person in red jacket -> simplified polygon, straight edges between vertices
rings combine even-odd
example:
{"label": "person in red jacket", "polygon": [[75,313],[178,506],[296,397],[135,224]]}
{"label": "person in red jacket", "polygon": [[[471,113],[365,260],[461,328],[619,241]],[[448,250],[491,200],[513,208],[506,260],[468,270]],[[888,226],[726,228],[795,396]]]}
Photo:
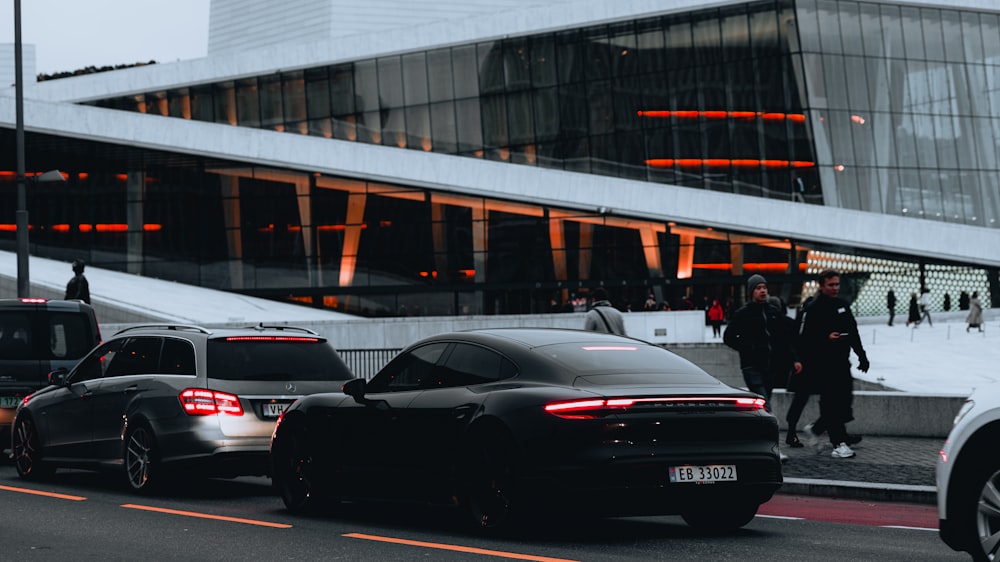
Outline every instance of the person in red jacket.
{"label": "person in red jacket", "polygon": [[725,311],[718,299],[714,299],[708,311],[708,319],[713,331],[713,337],[721,337],[721,326],[725,318]]}

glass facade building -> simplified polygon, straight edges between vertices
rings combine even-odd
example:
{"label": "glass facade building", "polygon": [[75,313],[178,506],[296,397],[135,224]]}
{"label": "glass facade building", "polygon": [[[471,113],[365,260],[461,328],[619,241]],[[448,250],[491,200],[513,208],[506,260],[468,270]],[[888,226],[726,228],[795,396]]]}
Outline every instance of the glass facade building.
{"label": "glass facade building", "polygon": [[[987,228],[1000,225],[1000,14],[872,2],[825,0],[769,0],[356,60],[89,101],[104,108],[547,168]],[[574,296],[598,284],[612,287],[618,302],[638,308],[650,292],[676,307],[685,296],[739,301],[745,274],[761,271],[782,285],[780,293],[794,304],[811,274],[824,263],[845,270],[861,314],[882,312],[886,286],[905,292],[930,283],[957,301],[959,290],[1000,297],[996,268],[930,261],[918,255],[887,255],[802,240],[769,239],[688,224],[665,223],[370,181],[33,134],[29,136],[30,171],[60,167],[70,177],[67,185],[33,187],[31,204],[35,253],[55,257],[87,251],[93,264],[364,314],[537,313],[571,305]],[[13,181],[1,176],[3,216],[14,217]],[[12,248],[13,232],[0,232],[0,246]],[[5,148],[13,143],[11,131],[0,131]]]}

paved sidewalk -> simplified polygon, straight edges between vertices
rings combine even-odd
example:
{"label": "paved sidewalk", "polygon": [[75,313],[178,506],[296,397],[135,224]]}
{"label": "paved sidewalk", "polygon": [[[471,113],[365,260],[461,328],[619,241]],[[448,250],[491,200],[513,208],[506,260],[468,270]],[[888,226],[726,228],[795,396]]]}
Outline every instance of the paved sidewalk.
{"label": "paved sidewalk", "polygon": [[784,444],[784,431],[781,435],[782,451],[790,457],[783,467],[785,482],[779,493],[792,494],[823,495],[878,500],[935,503],[935,466],[944,438],[930,438],[867,436],[852,448],[856,453],[855,457],[847,459],[831,458],[832,445],[822,435],[819,450],[808,447],[790,448]]}

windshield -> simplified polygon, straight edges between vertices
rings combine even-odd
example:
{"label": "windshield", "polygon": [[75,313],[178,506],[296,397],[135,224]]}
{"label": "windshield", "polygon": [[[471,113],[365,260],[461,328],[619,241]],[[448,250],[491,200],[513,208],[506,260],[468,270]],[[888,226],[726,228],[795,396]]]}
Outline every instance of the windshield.
{"label": "windshield", "polygon": [[658,382],[675,384],[714,383],[718,382],[694,364],[660,347],[642,344],[601,344],[567,343],[537,347],[535,351],[543,354],[567,367],[577,375],[589,375],[593,382],[599,380],[593,375],[615,375],[602,378],[600,384],[610,384],[634,382],[635,375],[648,374],[649,376],[637,377],[644,382]]}
{"label": "windshield", "polygon": [[256,339],[213,339],[208,341],[207,352],[208,376],[213,379],[236,380],[286,380],[305,381],[350,380],[353,375],[334,349],[327,342],[313,338],[287,338],[273,339],[260,338]]}

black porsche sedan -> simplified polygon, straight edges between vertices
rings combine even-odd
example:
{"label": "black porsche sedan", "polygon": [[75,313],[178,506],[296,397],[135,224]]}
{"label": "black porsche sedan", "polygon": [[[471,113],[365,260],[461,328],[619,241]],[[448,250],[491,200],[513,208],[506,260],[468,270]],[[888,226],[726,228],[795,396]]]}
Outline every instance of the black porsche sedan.
{"label": "black porsche sedan", "polygon": [[407,347],[369,381],[357,378],[344,384],[342,393],[322,393],[301,398],[282,414],[271,441],[272,481],[288,510],[299,513],[340,501],[405,500],[453,505],[463,509],[477,528],[504,528],[538,513],[565,513],[610,516],[678,514],[691,526],[719,529],[738,528],[748,523],[782,483],[776,418],[766,411],[762,397],[724,384],[690,362],[658,346],[631,338],[574,330],[518,328],[477,330],[433,336]]}

